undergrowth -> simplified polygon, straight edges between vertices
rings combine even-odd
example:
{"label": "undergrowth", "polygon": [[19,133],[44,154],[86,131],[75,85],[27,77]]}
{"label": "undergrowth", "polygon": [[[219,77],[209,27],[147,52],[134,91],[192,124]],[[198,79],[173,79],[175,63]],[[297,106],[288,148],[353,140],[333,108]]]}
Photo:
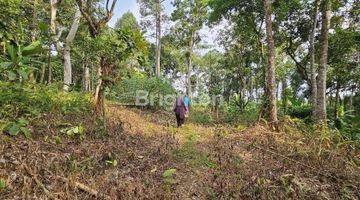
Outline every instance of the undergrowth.
{"label": "undergrowth", "polygon": [[[31,128],[34,123],[40,122],[42,118],[46,118],[50,115],[66,116],[77,115],[88,115],[92,109],[90,99],[90,95],[78,92],[62,92],[57,84],[49,86],[34,84],[26,84],[8,83],[0,82],[0,132],[14,136],[22,132],[28,139],[30,136]],[[65,122],[58,121],[58,124],[65,123]]]}

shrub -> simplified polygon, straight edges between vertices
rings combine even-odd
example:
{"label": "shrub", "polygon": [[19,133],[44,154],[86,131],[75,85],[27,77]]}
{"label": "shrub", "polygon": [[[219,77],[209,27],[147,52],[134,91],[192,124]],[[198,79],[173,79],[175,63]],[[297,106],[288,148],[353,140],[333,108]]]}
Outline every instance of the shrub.
{"label": "shrub", "polygon": [[17,135],[18,133],[22,133],[27,137],[29,136],[29,132],[26,126],[30,125],[30,121],[40,117],[45,113],[54,112],[58,112],[64,115],[71,113],[86,112],[91,110],[90,96],[76,92],[65,93],[58,89],[56,85],[49,86],[29,84],[8,83],[0,82],[0,132],[5,132],[11,135]]}
{"label": "shrub", "polygon": [[193,106],[191,109],[191,114],[189,116],[189,120],[195,123],[202,124],[209,124],[213,122],[214,121],[212,117],[211,112],[208,112],[207,109],[200,106]]}
{"label": "shrub", "polygon": [[294,105],[290,107],[289,107],[286,113],[288,115],[292,117],[292,118],[307,119],[311,117],[312,110],[310,105]]}
{"label": "shrub", "polygon": [[259,105],[255,102],[249,102],[247,105],[244,109],[239,107],[235,102],[230,101],[230,103],[229,104],[225,104],[224,108],[225,112],[225,121],[229,123],[238,123],[247,124],[252,123],[256,121],[258,117],[259,109],[258,111]]}
{"label": "shrub", "polygon": [[172,95],[177,94],[175,90],[168,81],[154,77],[150,78],[142,74],[138,73],[129,78],[124,79],[113,87],[111,92],[108,93],[111,99],[122,103],[135,105],[136,99],[137,91],[147,91],[149,96],[154,96],[153,103],[155,103],[149,106],[160,107],[166,108],[164,107],[167,105],[163,105],[159,102],[162,101],[161,97],[163,97],[166,95]]}

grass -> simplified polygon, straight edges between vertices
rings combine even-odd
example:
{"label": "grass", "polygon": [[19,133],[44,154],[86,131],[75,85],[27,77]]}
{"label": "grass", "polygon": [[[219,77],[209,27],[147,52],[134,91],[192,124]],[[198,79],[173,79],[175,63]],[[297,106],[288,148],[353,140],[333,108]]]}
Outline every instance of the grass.
{"label": "grass", "polygon": [[[37,121],[41,126],[33,125],[34,133],[32,139],[25,141],[18,137],[0,136],[0,155],[4,155],[6,165],[1,165],[0,178],[7,181],[6,189],[0,190],[0,195],[5,199],[26,194],[33,194],[40,198],[46,199],[46,194],[36,187],[36,183],[30,179],[25,181],[29,175],[14,163],[25,164],[30,167],[39,180],[48,187],[51,193],[56,194],[59,199],[92,199],[86,192],[80,192],[72,185],[58,181],[56,177],[64,177],[84,184],[93,189],[114,199],[187,199],[195,196],[199,199],[246,199],[263,198],[282,199],[299,197],[303,199],[328,197],[329,199],[344,198],[355,198],[359,191],[357,184],[359,177],[359,165],[356,160],[358,151],[346,143],[340,145],[331,137],[312,134],[305,134],[298,128],[302,126],[295,120],[283,120],[282,132],[278,133],[268,130],[266,126],[258,125],[249,127],[242,125],[235,126],[203,125],[190,120],[182,128],[175,128],[174,116],[163,113],[112,106],[107,106],[107,134],[102,137],[94,137],[98,132],[98,125],[90,120],[88,116],[82,116],[69,114],[63,115],[61,110],[55,114],[49,114]],[[80,124],[85,128],[86,136],[83,140],[75,140],[60,132],[63,126],[71,128]],[[15,172],[17,180],[11,181],[10,175]],[[318,155],[319,149],[324,153]],[[305,185],[307,190],[302,189]]]}

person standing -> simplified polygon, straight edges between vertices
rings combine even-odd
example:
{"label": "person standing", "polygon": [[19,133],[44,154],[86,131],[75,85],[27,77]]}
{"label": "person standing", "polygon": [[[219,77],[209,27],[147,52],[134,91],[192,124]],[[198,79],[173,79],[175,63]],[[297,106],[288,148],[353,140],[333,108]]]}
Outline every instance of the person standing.
{"label": "person standing", "polygon": [[185,114],[187,111],[187,109],[184,102],[184,98],[182,96],[178,96],[174,104],[173,111],[175,112],[177,123],[177,127],[181,127],[184,123],[185,119]]}
{"label": "person standing", "polygon": [[185,117],[188,117],[190,109],[190,99],[186,94],[184,97],[184,102],[186,109]]}

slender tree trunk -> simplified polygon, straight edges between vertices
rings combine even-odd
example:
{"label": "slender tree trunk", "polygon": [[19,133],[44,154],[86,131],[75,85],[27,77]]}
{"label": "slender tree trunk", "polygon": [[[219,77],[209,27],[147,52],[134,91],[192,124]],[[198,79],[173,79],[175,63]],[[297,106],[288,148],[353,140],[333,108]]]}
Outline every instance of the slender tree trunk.
{"label": "slender tree trunk", "polygon": [[[58,0],[50,0],[50,31],[53,44],[56,46],[55,38],[56,36],[56,18],[57,12]],[[52,82],[52,75],[51,58],[51,44],[49,50],[48,67],[48,84],[51,84]]]}
{"label": "slender tree trunk", "polygon": [[101,116],[103,116],[104,108],[103,103],[104,105],[103,82],[102,78],[103,72],[103,68],[102,70],[104,63],[103,58],[101,58],[100,66],[97,71],[97,83],[94,96],[95,108],[96,108],[95,112]]}
{"label": "slender tree trunk", "polygon": [[83,64],[83,91],[87,92],[91,91],[90,84],[90,69],[89,69],[87,61],[86,60]]}
{"label": "slender tree trunk", "polygon": [[335,103],[334,108],[334,118],[337,119],[338,119],[339,115],[338,117],[338,110],[340,99],[340,86],[339,82],[337,82],[336,89]]}
{"label": "slender tree trunk", "polygon": [[161,66],[161,19],[161,7],[160,0],[157,0],[156,2],[158,9],[157,8],[156,21],[156,42],[157,40],[156,49],[156,76],[159,77],[161,76],[161,70],[160,72]]}
{"label": "slender tree trunk", "polygon": [[[37,0],[33,0],[33,19],[31,35],[31,40],[33,43],[36,39],[36,35],[37,21],[37,12],[36,8],[37,4]],[[29,78],[29,82],[34,83],[35,81],[34,72],[34,68],[33,64],[30,65]]]}
{"label": "slender tree trunk", "polygon": [[74,39],[79,26],[81,15],[81,13],[79,9],[77,7],[74,17],[73,22],[71,26],[70,30],[66,38],[64,48],[63,54],[64,66],[64,84],[63,89],[64,91],[68,91],[70,86],[72,82],[72,75],[71,56],[71,45]]}
{"label": "slender tree trunk", "polygon": [[48,54],[48,64],[47,62],[48,66],[48,79],[47,84],[51,84],[52,82],[52,74],[51,59],[51,49],[50,47]]}
{"label": "slender tree trunk", "polygon": [[327,70],[328,48],[328,32],[330,24],[331,13],[330,6],[330,0],[324,0],[324,3],[322,11],[322,18],[321,41],[322,44],[321,49],[321,53],[320,64],[318,69],[317,86],[317,99],[316,114],[316,118],[318,122],[323,122],[325,123],[327,118],[326,107],[326,86]]}
{"label": "slender tree trunk", "polygon": [[46,65],[44,63],[43,65],[42,63],[41,68],[40,83],[44,83],[46,69]]}
{"label": "slender tree trunk", "polygon": [[316,76],[315,57],[315,47],[314,45],[315,41],[315,37],[317,22],[317,16],[319,11],[318,7],[319,7],[320,0],[315,0],[314,5],[314,12],[312,29],[310,35],[309,41],[310,45],[309,54],[310,52],[310,81],[311,87],[310,85],[311,91],[310,102],[312,106],[312,113],[314,119],[315,117],[315,108],[317,104],[317,87]]}
{"label": "slender tree trunk", "polygon": [[275,78],[275,48],[272,29],[271,8],[271,4],[270,0],[264,0],[265,13],[266,31],[267,36],[268,48],[269,53],[268,60],[267,78],[266,83],[268,90],[268,95],[269,105],[268,109],[269,117],[269,122],[272,124],[277,125],[277,120],[278,122],[277,115],[276,99]]}
{"label": "slender tree trunk", "polygon": [[249,82],[248,94],[249,92],[249,101],[253,101],[254,100],[253,89],[254,89],[253,86],[253,79],[252,74],[250,74],[249,79],[248,83]]}
{"label": "slender tree trunk", "polygon": [[275,81],[276,87],[276,99],[279,99],[280,97],[280,82],[278,82],[276,83]]}
{"label": "slender tree trunk", "polygon": [[287,107],[288,99],[286,91],[287,89],[287,80],[285,77],[282,81],[282,101],[284,113],[288,112],[287,111]]}
{"label": "slender tree trunk", "polygon": [[349,101],[348,105],[349,109],[347,110],[353,110],[353,97],[354,95],[353,90],[355,89],[351,89],[351,91],[349,97]]}
{"label": "slender tree trunk", "polygon": [[192,32],[190,37],[189,44],[188,57],[187,55],[188,60],[188,64],[187,81],[187,93],[190,98],[192,98],[192,90],[191,81],[192,65],[192,56],[193,52],[194,38],[195,33],[193,32]]}
{"label": "slender tree trunk", "polygon": [[50,19],[50,27],[51,33],[54,35],[52,36],[56,35],[56,20],[57,10],[58,0],[50,0],[51,7],[50,10],[51,14]]}

